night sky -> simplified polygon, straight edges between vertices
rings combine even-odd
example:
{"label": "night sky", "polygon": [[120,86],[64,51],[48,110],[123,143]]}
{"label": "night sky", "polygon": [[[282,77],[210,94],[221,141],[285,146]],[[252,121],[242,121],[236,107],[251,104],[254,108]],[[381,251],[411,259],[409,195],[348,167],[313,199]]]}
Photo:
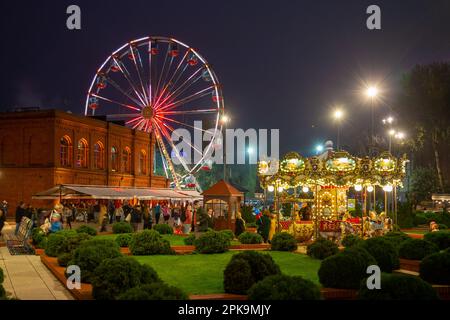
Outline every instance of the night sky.
{"label": "night sky", "polygon": [[[172,36],[196,48],[209,61],[222,83],[226,107],[232,119],[232,126],[240,128],[280,128],[281,152],[295,150],[306,156],[311,155],[316,144],[328,139],[335,139],[336,131],[329,114],[334,104],[343,104],[347,114],[343,125],[342,144],[351,150],[358,134],[370,125],[370,110],[360,91],[365,82],[378,82],[384,97],[377,106],[378,121],[393,107],[402,74],[417,64],[450,59],[450,1],[261,1],[136,1],[59,1],[1,1],[1,80],[0,111],[16,106],[27,107],[57,108],[81,114],[84,110],[85,95],[96,69],[112,51],[128,41],[149,35]],[[66,7],[71,4],[78,4],[82,11],[82,31],[71,31],[66,28]],[[366,28],[366,7],[371,4],[378,4],[382,11],[382,30],[371,31]]]}

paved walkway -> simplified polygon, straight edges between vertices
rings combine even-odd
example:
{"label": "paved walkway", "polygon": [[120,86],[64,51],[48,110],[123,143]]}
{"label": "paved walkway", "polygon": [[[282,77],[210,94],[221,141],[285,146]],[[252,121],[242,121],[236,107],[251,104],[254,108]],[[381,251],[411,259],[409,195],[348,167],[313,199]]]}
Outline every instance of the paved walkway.
{"label": "paved walkway", "polygon": [[[56,279],[40,260],[40,256],[26,255],[22,255],[12,256],[6,247],[0,247],[0,266],[3,270],[5,278],[3,285],[9,297],[24,300],[74,300],[69,291]],[[1,233],[12,232],[12,226],[6,226]]]}

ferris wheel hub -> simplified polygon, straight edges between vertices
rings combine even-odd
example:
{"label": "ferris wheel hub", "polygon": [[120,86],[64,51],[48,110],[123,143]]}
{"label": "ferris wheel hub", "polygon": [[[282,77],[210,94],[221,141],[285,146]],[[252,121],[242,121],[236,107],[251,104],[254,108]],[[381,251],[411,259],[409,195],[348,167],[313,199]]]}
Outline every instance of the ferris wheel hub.
{"label": "ferris wheel hub", "polygon": [[150,119],[152,118],[154,113],[153,108],[152,106],[147,106],[142,109],[142,117],[145,119]]}

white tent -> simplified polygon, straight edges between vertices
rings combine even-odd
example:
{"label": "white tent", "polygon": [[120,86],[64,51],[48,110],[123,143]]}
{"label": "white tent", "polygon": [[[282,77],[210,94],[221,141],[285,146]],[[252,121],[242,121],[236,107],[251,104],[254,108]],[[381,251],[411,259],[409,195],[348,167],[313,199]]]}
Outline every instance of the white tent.
{"label": "white tent", "polygon": [[126,199],[137,198],[141,200],[165,200],[169,199],[174,200],[199,200],[203,198],[198,192],[194,191],[177,190],[166,188],[142,188],[132,187],[110,186],[81,185],[67,184],[61,184],[42,192],[37,193],[32,196],[33,199]]}

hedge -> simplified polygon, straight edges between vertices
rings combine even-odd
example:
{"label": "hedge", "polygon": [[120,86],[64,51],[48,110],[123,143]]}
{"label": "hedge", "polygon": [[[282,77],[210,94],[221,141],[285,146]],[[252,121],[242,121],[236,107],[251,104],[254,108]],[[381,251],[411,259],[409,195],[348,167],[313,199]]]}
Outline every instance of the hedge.
{"label": "hedge", "polygon": [[279,232],[281,233],[276,233],[273,237],[271,241],[271,250],[276,251],[293,251],[297,250],[297,242],[295,238],[290,234],[286,232]]}
{"label": "hedge", "polygon": [[263,241],[263,239],[261,235],[257,233],[249,232],[246,231],[246,232],[241,233],[238,238],[239,242],[243,244],[261,244]]}
{"label": "hedge", "polygon": [[442,252],[435,253],[426,257],[421,261],[420,266],[419,274],[421,278],[428,282],[433,284],[446,285],[450,285],[450,254],[447,250]]}
{"label": "hedge", "polygon": [[157,231],[153,230],[146,230],[132,235],[129,245],[130,252],[134,255],[144,255],[167,254],[174,254],[174,252],[170,246],[170,242],[162,237]]}
{"label": "hedge", "polygon": [[167,224],[157,224],[153,226],[153,230],[157,231],[158,232],[162,235],[163,234],[170,234],[170,235],[174,233],[173,228]]}
{"label": "hedge", "polygon": [[194,245],[195,238],[196,240],[195,234],[192,233],[190,234],[186,237],[185,236],[183,240],[185,245]]}
{"label": "hedge", "polygon": [[79,233],[86,233],[92,236],[98,235],[97,234],[97,230],[94,228],[87,225],[83,225],[78,228],[75,230]]}
{"label": "hedge", "polygon": [[417,277],[398,274],[393,274],[381,273],[381,289],[374,289],[370,290],[367,286],[365,279],[362,282],[358,294],[359,299],[364,300],[437,300],[438,298],[437,293],[430,284]]}
{"label": "hedge", "polygon": [[251,300],[319,300],[321,296],[320,290],[316,284],[299,276],[277,275],[267,277],[253,285],[248,292],[248,299]]}
{"label": "hedge", "polygon": [[392,244],[393,240],[388,240],[383,237],[378,237],[372,238],[366,240],[359,245],[360,246],[368,251],[375,259],[378,265],[383,272],[391,272],[399,267],[400,265],[398,253],[398,249]]}
{"label": "hedge", "polygon": [[45,249],[45,255],[52,257],[56,257],[64,253],[70,253],[74,251],[83,241],[91,239],[91,236],[85,233],[79,233],[74,230],[64,230],[53,233],[48,236],[47,243]]}
{"label": "hedge", "polygon": [[426,256],[438,252],[439,248],[433,243],[429,241],[420,239],[408,239],[401,244],[399,248],[399,257],[404,259],[421,260]]}
{"label": "hedge", "polygon": [[198,237],[194,242],[195,247],[197,252],[205,254],[216,253],[222,253],[228,251],[230,245],[230,241],[228,237],[223,233],[211,230],[206,232],[205,232]]}
{"label": "hedge", "polygon": [[132,234],[130,233],[124,233],[122,234],[118,234],[116,238],[115,237],[115,241],[119,246],[120,247],[128,247],[132,237]]}
{"label": "hedge", "polygon": [[112,230],[114,234],[127,233],[131,233],[133,232],[133,228],[132,227],[129,223],[125,222],[114,222],[112,226]]}
{"label": "hedge", "polygon": [[450,247],[450,231],[436,231],[434,232],[430,232],[425,234],[424,236],[424,240],[430,241],[438,246],[440,250],[444,250]]}
{"label": "hedge", "polygon": [[337,244],[329,240],[321,238],[320,238],[313,242],[314,243],[308,245],[307,248],[307,255],[313,258],[322,260],[339,252],[339,250]]}
{"label": "hedge", "polygon": [[359,236],[351,234],[347,234],[342,240],[341,243],[344,247],[349,248],[356,245],[360,244],[363,240]]}
{"label": "hedge", "polygon": [[139,301],[148,300],[187,300],[188,296],[180,289],[166,284],[162,282],[155,282],[150,284],[144,284],[130,289],[118,296],[118,300],[135,300]]}
{"label": "hedge", "polygon": [[220,232],[224,235],[230,240],[228,241],[232,241],[235,237],[234,232],[232,230],[226,229],[225,230],[221,230],[218,232]]}

